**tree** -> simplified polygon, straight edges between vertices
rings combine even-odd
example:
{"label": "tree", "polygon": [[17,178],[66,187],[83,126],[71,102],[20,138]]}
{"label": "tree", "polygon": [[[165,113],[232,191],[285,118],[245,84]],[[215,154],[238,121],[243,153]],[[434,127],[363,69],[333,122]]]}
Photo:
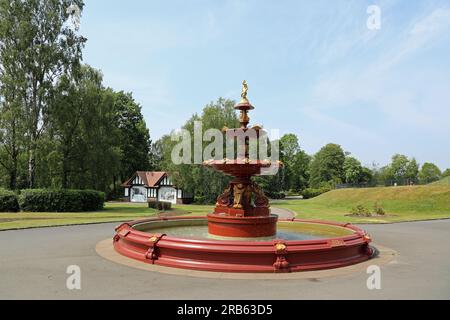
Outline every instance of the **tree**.
{"label": "tree", "polygon": [[361,173],[359,182],[366,185],[373,184],[375,181],[373,172],[370,168],[364,167],[363,166]]}
{"label": "tree", "polygon": [[52,134],[59,144],[56,147],[59,152],[61,167],[61,186],[68,189],[69,183],[69,174],[74,171],[72,160],[76,150],[75,141],[82,139],[83,134],[81,122],[90,113],[95,112],[95,105],[101,100],[102,80],[102,75],[96,70],[88,66],[83,66],[76,74],[64,75],[61,77],[58,83],[54,101],[49,109],[49,121]]}
{"label": "tree", "polygon": [[114,107],[116,115],[115,121],[119,130],[119,142],[122,153],[120,168],[118,175],[119,180],[123,181],[132,175],[136,170],[145,171],[153,169],[150,160],[150,152],[151,144],[150,135],[141,111],[141,107],[134,99],[131,93],[126,93],[122,92],[115,93],[114,102]]}
{"label": "tree", "polygon": [[292,185],[289,188],[294,190],[299,191],[303,190],[309,187],[310,171],[310,164],[311,158],[305,151],[301,150],[294,156],[292,167],[292,171],[293,177],[291,181]]}
{"label": "tree", "polygon": [[279,183],[280,187],[278,191],[284,190],[288,190],[293,189],[294,182],[296,179],[296,173],[294,168],[294,164],[296,155],[300,152],[300,148],[298,138],[295,134],[287,134],[282,136],[279,142],[280,148],[280,160],[284,163],[284,167],[279,169],[277,176],[278,176]]}
{"label": "tree", "polygon": [[[171,140],[171,136],[167,135],[161,138],[155,145],[162,150],[162,155],[161,168],[171,173],[174,182],[186,192],[194,195],[197,202],[209,203],[213,203],[222,192],[230,180],[230,177],[201,165],[183,164],[177,165],[172,162],[171,155],[172,149],[178,143]],[[202,121],[203,132],[208,129],[213,128],[221,130],[224,127],[235,128],[239,128],[239,121],[234,108],[235,102],[227,99],[219,98],[216,102],[212,102],[204,107],[201,115],[195,114],[181,127],[189,132],[192,138],[194,135],[194,121]],[[202,151],[209,142],[202,142]],[[194,163],[194,156],[192,151],[191,158],[191,163]]]}
{"label": "tree", "polygon": [[343,150],[340,145],[334,144],[328,144],[313,156],[310,166],[310,187],[317,188],[324,184],[333,185],[337,183],[341,183],[344,178],[344,170],[343,168],[345,160],[345,155]]}
{"label": "tree", "polygon": [[360,161],[353,157],[348,156],[345,159],[343,167],[344,172],[345,182],[351,184],[356,184],[360,182],[363,169],[361,164]]}
{"label": "tree", "polygon": [[54,96],[54,82],[63,74],[69,73],[78,66],[81,59],[81,52],[85,39],[77,34],[65,23],[69,16],[67,9],[72,4],[76,4],[81,10],[84,4],[82,0],[0,0],[0,72],[1,82],[6,81],[10,84],[3,89],[10,91],[3,95],[7,98],[14,96],[14,101],[20,101],[26,127],[26,145],[28,160],[28,178],[30,187],[35,187],[36,163],[36,153],[39,141],[48,124],[48,110],[50,103]]}
{"label": "tree", "polygon": [[291,190],[298,191],[302,190],[308,187],[309,183],[309,168],[310,156],[305,153],[300,147],[298,137],[294,134],[287,134],[282,136],[279,142],[280,159],[285,165],[279,169],[276,175],[272,176],[266,176],[256,177],[255,180],[265,192],[269,195]]}
{"label": "tree", "polygon": [[415,184],[418,182],[419,166],[415,158],[412,158],[408,163],[406,168],[405,177],[407,184]]}
{"label": "tree", "polygon": [[[20,102],[14,97],[6,100],[0,99],[0,165],[6,172],[9,177],[8,182],[8,187],[13,190],[17,188],[17,182],[20,158],[20,156],[23,152],[24,129],[22,112]],[[8,95],[11,91],[4,88],[9,85],[3,82],[0,86],[0,98],[2,94]]]}
{"label": "tree", "polygon": [[439,180],[441,177],[441,171],[435,164],[427,162],[425,163],[424,163],[420,171],[419,175],[419,179],[420,183],[425,184],[426,184]]}
{"label": "tree", "polygon": [[415,158],[409,159],[406,155],[396,154],[392,158],[392,160],[390,164],[382,169],[382,176],[381,174],[382,181],[385,185],[400,184],[400,185],[411,184],[417,183],[418,179],[418,174],[419,166]]}
{"label": "tree", "polygon": [[406,178],[406,174],[409,161],[407,157],[403,155],[397,154],[392,157],[392,161],[389,167],[390,175],[395,183],[402,184],[405,182]]}
{"label": "tree", "polygon": [[450,168],[446,169],[442,174],[443,179],[445,177],[450,177]]}

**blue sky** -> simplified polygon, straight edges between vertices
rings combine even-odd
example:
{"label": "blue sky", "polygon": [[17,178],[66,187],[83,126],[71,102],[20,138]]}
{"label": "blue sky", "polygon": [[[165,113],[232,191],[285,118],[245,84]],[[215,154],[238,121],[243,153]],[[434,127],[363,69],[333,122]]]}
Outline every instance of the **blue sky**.
{"label": "blue sky", "polygon": [[[204,105],[220,97],[239,99],[242,79],[249,83],[249,98],[256,108],[251,115],[253,123],[262,123],[266,129],[280,129],[281,133],[296,133],[303,149],[312,154],[329,142],[338,143],[367,165],[388,163],[394,152],[416,157],[420,163],[431,161],[444,169],[450,166],[450,1],[347,1],[205,0],[153,1],[143,0],[86,0],[80,31],[88,40],[83,61],[103,71],[105,84],[117,90],[131,91],[141,106],[152,137],[156,139],[181,125],[195,112],[201,112]],[[381,30],[369,30],[366,23],[369,16],[366,11],[369,5],[378,5],[381,10]]]}

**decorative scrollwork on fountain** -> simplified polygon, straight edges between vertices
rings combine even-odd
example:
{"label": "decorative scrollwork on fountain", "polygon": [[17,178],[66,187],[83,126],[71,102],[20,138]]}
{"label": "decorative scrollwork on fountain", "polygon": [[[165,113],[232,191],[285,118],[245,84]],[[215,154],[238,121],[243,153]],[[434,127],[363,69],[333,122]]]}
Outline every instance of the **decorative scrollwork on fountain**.
{"label": "decorative scrollwork on fountain", "polygon": [[254,203],[256,207],[269,207],[269,199],[265,195],[263,191],[258,185],[254,184],[253,183],[252,190],[255,196]]}
{"label": "decorative scrollwork on fountain", "polygon": [[231,201],[232,189],[230,185],[220,196],[218,196],[216,205],[219,206],[224,207],[228,207],[231,203]]}
{"label": "decorative scrollwork on fountain", "polygon": [[233,195],[234,199],[233,204],[233,208],[238,209],[245,209],[250,207],[251,205],[251,197],[252,189],[249,185],[245,185],[239,183],[234,185],[233,190]]}
{"label": "decorative scrollwork on fountain", "polygon": [[[260,187],[256,184],[247,185],[238,183],[238,184],[228,186],[224,191],[217,199],[216,205],[222,207],[232,207],[235,209],[246,209],[251,207],[262,208],[269,208],[269,200]],[[253,207],[251,201],[253,194],[253,202],[254,206]]]}

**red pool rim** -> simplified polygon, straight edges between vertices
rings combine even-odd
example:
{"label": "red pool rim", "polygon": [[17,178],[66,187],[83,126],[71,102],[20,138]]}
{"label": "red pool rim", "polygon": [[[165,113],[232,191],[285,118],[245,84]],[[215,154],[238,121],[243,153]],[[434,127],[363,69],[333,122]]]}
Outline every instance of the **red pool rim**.
{"label": "red pool rim", "polygon": [[205,216],[189,217],[153,218],[134,221],[118,225],[113,241],[114,248],[120,254],[146,263],[169,267],[206,271],[227,272],[271,272],[292,272],[327,269],[342,267],[366,261],[373,256],[374,250],[370,246],[371,238],[365,231],[353,225],[325,221],[296,219],[280,220],[278,222],[299,223],[312,223],[339,227],[351,230],[352,234],[338,237],[308,240],[293,240],[275,239],[264,241],[238,240],[222,240],[198,238],[188,238],[174,237],[169,235],[144,232],[136,230],[134,226],[145,223],[170,221],[207,220]]}

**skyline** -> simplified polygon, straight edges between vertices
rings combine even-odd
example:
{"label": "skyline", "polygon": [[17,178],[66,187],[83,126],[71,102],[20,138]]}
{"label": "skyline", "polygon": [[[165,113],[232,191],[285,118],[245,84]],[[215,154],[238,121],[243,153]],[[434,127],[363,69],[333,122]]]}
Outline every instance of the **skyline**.
{"label": "skyline", "polygon": [[[294,133],[299,137],[301,148],[311,155],[328,143],[338,143],[367,166],[374,162],[385,165],[396,152],[415,158],[421,163],[433,162],[443,170],[450,167],[449,128],[450,110],[450,62],[446,55],[450,50],[450,3],[443,1],[432,1],[425,3],[409,3],[405,1],[340,1],[335,3],[287,1],[284,7],[277,6],[275,1],[193,1],[188,4],[180,1],[135,1],[126,4],[119,1],[86,1],[81,21],[80,33],[88,39],[84,54],[84,62],[102,71],[105,84],[117,90],[129,91],[140,104],[153,141],[181,126],[194,113],[200,113],[206,104],[221,97],[239,100],[242,80],[247,80],[249,87],[249,99],[256,108],[252,113],[252,123],[263,123],[266,129],[280,129],[281,134]],[[381,10],[381,30],[369,30],[366,24],[368,18],[367,9],[368,5],[378,5]]]}

